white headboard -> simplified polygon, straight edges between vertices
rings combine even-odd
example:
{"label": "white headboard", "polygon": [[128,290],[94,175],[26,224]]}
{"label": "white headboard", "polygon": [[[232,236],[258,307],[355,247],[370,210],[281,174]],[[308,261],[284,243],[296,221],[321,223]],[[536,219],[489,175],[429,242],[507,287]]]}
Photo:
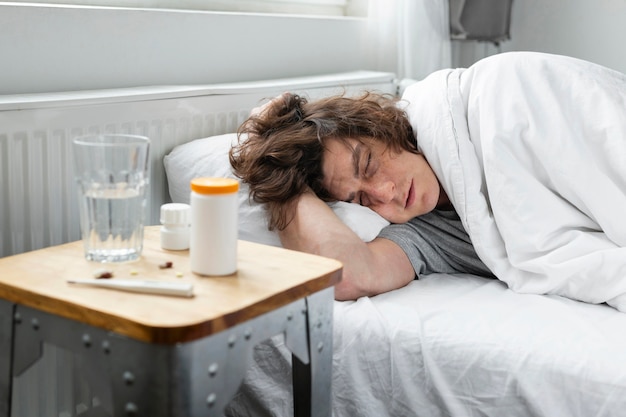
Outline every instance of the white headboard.
{"label": "white headboard", "polygon": [[273,97],[285,91],[297,92],[313,99],[321,96],[343,92],[351,94],[366,90],[396,94],[397,85],[394,74],[364,71],[319,76],[252,82],[197,86],[165,86],[49,94],[0,96],[0,257],[80,239],[76,191],[72,169],[71,141],[73,137],[87,133],[108,132],[141,134],[151,138],[151,180],[148,205],[147,224],[158,224],[160,205],[170,201],[162,158],[176,146],[191,140],[235,131],[248,115],[250,110],[264,99]]}

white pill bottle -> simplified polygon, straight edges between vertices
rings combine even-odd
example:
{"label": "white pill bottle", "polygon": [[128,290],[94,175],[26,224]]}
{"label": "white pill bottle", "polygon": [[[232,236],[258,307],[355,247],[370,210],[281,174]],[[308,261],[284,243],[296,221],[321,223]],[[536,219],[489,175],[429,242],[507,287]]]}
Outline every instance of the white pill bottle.
{"label": "white pill bottle", "polygon": [[190,269],[197,274],[207,276],[220,276],[234,274],[237,269],[238,210],[238,197],[239,183],[236,179],[215,177],[202,177],[191,180],[191,193],[190,197],[191,215],[190,252]]}
{"label": "white pill bottle", "polygon": [[168,250],[186,250],[189,248],[190,230],[190,207],[188,204],[176,203],[168,203],[161,206],[160,213],[160,221],[162,225],[160,232],[160,240],[162,248]]}

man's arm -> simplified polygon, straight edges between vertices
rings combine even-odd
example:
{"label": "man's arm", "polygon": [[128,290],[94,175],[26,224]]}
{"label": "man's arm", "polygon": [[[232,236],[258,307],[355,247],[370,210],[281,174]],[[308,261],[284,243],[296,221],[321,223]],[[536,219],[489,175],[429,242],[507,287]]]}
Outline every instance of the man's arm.
{"label": "man's arm", "polygon": [[295,216],[287,228],[279,233],[283,247],[337,259],[344,264],[342,281],[335,286],[335,299],[340,300],[350,300],[365,296],[372,296],[405,286],[414,279],[415,273],[409,259],[401,248],[391,240],[378,238],[368,243],[363,242],[356,234],[339,219],[327,205],[312,193],[308,192],[301,196],[297,202]]}

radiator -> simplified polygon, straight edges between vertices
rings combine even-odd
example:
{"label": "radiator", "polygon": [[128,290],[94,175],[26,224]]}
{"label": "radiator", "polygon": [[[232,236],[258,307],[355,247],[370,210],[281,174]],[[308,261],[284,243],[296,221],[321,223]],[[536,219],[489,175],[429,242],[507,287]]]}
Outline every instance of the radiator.
{"label": "radiator", "polygon": [[[147,211],[148,224],[158,224],[160,205],[170,200],[162,161],[164,156],[176,146],[194,139],[236,131],[237,127],[264,98],[271,98],[285,91],[295,91],[312,99],[325,95],[343,93],[353,94],[367,89],[396,95],[396,84],[392,73],[356,72],[351,73],[261,82],[198,86],[159,87],[38,95],[0,96],[0,257],[19,253],[79,239],[78,204],[72,170],[72,137],[88,133],[107,132],[147,135],[151,140],[151,178]],[[110,415],[102,407],[98,393],[85,383],[82,374],[89,365],[73,352],[53,345],[43,345],[40,359],[22,373],[14,376],[14,390],[12,396],[12,417],[56,416],[61,417]]]}
{"label": "radiator", "polygon": [[166,178],[162,163],[162,157],[177,145],[193,139],[235,131],[239,125],[262,99],[272,97],[284,91],[296,91],[312,97],[345,91],[349,93],[367,89],[395,93],[393,74],[370,72],[353,72],[333,75],[256,82],[198,86],[153,87],[128,89],[34,95],[0,96],[0,257],[19,253],[79,239],[78,206],[72,168],[72,138],[86,133],[128,133],[146,135],[151,139],[151,178],[146,216],[148,224],[158,224],[160,205],[169,201]]}

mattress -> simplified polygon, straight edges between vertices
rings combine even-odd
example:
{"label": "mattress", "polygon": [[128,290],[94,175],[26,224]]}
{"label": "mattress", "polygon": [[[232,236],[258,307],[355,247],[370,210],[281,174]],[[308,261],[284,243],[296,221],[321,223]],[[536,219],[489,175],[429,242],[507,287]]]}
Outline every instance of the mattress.
{"label": "mattress", "polygon": [[[369,298],[346,302],[336,301],[334,307],[334,339],[332,405],[334,416],[505,416],[509,417],[550,416],[623,416],[626,409],[626,315],[606,305],[592,305],[557,296],[519,294],[510,290],[500,281],[469,275],[432,274],[414,282],[401,289]],[[228,416],[292,416],[290,361],[291,356],[281,337],[275,337],[256,348],[253,363],[241,389],[227,410]]]}

